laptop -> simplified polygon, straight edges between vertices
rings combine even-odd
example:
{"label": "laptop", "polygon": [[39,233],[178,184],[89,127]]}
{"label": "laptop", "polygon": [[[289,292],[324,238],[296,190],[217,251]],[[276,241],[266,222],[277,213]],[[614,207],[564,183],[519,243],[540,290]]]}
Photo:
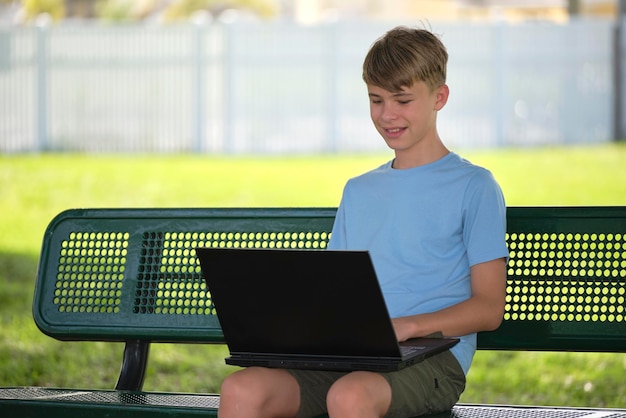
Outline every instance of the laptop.
{"label": "laptop", "polygon": [[346,371],[363,370],[384,372],[398,370],[449,348],[460,340],[453,338],[417,338],[398,344],[369,253],[365,251],[326,250],[205,248],[199,247],[196,251],[230,354],[225,360],[226,364],[244,367],[253,366]]}

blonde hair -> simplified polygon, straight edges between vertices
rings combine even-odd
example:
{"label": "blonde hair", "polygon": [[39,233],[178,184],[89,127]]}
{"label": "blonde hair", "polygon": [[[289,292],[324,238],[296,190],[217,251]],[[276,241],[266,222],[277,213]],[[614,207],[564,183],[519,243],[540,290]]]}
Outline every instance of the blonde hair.
{"label": "blonde hair", "polygon": [[375,41],[366,55],[363,65],[363,79],[367,84],[376,86],[394,92],[400,91],[404,87],[410,87],[418,81],[425,82],[431,91],[446,83],[446,72],[448,56],[446,48],[438,37],[430,31],[423,29],[415,29],[403,26],[399,26],[391,30]]}

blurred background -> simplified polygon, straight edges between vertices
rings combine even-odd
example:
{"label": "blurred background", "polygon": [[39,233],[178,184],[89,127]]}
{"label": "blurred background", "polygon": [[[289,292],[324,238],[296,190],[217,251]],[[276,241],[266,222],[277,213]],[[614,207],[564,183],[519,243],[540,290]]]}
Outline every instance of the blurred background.
{"label": "blurred background", "polygon": [[448,75],[451,97],[440,117],[440,134],[450,147],[483,148],[606,143],[626,138],[626,108],[622,105],[626,81],[624,18],[626,0],[81,0],[0,0],[0,154],[58,151],[79,152],[261,154],[368,152],[386,149],[370,123],[365,86],[361,79],[361,62],[372,41],[397,24],[429,28],[441,36],[450,53]]}

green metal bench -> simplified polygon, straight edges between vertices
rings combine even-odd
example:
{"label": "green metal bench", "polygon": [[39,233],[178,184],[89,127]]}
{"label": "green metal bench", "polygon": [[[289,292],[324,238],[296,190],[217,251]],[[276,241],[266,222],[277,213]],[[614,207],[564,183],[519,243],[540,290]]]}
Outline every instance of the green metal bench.
{"label": "green metal bench", "polygon": [[[220,395],[177,394],[142,391],[151,343],[225,343],[194,253],[195,246],[242,247],[325,248],[335,215],[335,208],[220,208],[215,209],[90,209],[65,211],[52,220],[45,232],[39,265],[33,307],[34,321],[45,334],[60,340],[123,341],[125,345],[120,375],[114,390],[96,390],[22,387],[0,388],[0,417],[72,416],[107,417],[216,416]],[[507,213],[509,250],[507,301],[504,322],[498,330],[479,334],[478,349],[616,352],[626,352],[626,207],[509,207]],[[569,408],[459,404],[450,412],[436,417],[626,417],[626,409]]]}

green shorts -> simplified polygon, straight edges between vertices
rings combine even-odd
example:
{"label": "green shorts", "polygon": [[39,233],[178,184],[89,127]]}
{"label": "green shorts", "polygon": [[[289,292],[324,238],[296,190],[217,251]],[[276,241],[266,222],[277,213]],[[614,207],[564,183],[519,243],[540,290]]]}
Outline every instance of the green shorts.
{"label": "green shorts", "polygon": [[[458,400],[465,387],[466,379],[461,367],[456,359],[450,351],[444,351],[412,366],[394,372],[380,373],[390,384],[392,391],[392,401],[386,417],[399,417],[404,418],[441,412],[449,411]],[[289,370],[300,384],[301,403],[297,418],[310,418],[326,413],[326,395],[329,389],[335,381],[347,373],[342,372],[299,370]]]}

